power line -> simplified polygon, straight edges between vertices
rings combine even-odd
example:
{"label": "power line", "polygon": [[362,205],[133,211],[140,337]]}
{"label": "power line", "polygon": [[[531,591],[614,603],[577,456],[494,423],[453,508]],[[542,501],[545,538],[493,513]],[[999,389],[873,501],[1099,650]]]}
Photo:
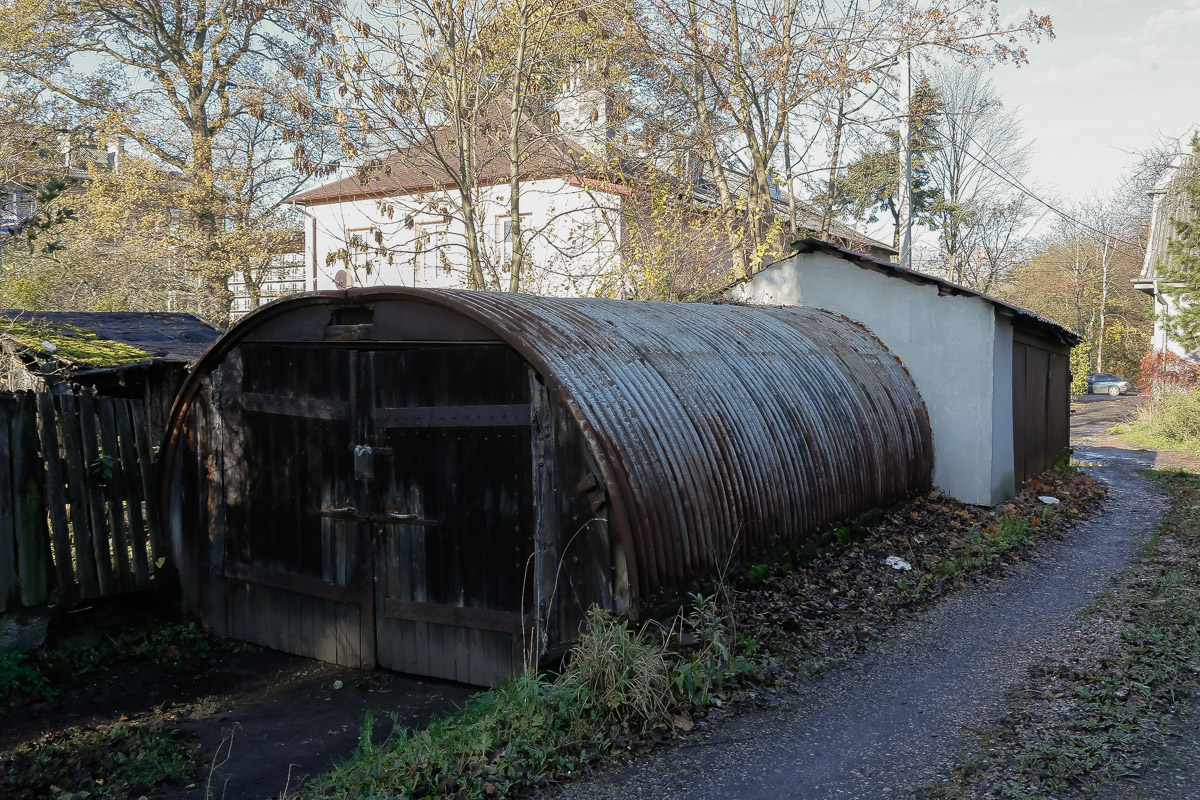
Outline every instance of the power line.
{"label": "power line", "polygon": [[[990,166],[964,146],[962,152],[995,176],[1040,204],[1063,219],[1096,234],[1137,249],[1140,245],[1094,227],[1055,206],[1032,191],[1002,165],[996,157],[974,139],[964,127],[960,129],[965,138],[995,163],[995,167]],[[899,103],[899,97],[885,87],[884,91]]]}

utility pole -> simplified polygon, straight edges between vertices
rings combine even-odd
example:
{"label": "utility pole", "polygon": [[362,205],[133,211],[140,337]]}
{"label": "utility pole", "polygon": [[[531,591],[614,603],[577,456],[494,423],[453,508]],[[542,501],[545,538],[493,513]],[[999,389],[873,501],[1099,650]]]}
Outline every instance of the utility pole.
{"label": "utility pole", "polygon": [[1109,260],[1108,256],[1109,246],[1107,235],[1104,240],[1104,245],[1102,257],[1102,292],[1100,310],[1100,320],[1097,351],[1097,372],[1103,372],[1104,343],[1106,324],[1106,312],[1109,278]]}
{"label": "utility pole", "polygon": [[900,84],[899,88],[900,110],[899,148],[900,156],[898,187],[899,263],[902,268],[911,269],[912,265],[912,180],[911,59],[911,50],[907,49],[898,57]]}

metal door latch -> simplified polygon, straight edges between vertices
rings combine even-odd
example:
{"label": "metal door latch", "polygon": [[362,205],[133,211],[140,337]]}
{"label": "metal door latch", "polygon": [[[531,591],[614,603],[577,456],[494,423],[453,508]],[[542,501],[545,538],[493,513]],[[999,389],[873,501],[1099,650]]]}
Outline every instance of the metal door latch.
{"label": "metal door latch", "polygon": [[337,518],[355,518],[357,511],[356,507],[351,506],[337,507],[331,506],[327,506],[317,513],[321,516]]}
{"label": "metal door latch", "polygon": [[374,470],[373,451],[370,446],[361,444],[354,447],[354,476],[355,480],[365,480],[374,478]]}

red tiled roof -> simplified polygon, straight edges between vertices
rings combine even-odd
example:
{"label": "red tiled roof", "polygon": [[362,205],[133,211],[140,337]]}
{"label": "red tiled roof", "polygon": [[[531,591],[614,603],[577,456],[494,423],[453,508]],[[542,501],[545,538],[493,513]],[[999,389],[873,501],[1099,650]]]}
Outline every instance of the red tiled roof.
{"label": "red tiled roof", "polygon": [[[452,129],[440,129],[423,140],[362,170],[357,174],[289,197],[287,201],[309,203],[374,196],[382,196],[457,186],[457,148]],[[532,123],[524,123],[521,138],[521,177],[545,177],[579,174],[585,167],[586,158],[583,149],[565,136],[546,133]],[[477,157],[472,182],[481,185],[509,180],[510,167],[506,140],[502,127],[499,131],[487,130],[476,137]]]}

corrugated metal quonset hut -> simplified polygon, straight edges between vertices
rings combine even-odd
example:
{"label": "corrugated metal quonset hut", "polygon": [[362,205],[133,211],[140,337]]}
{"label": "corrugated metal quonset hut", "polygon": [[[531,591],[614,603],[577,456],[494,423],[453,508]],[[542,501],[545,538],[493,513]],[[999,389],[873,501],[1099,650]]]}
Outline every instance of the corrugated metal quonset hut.
{"label": "corrugated metal quonset hut", "polygon": [[686,587],[729,561],[779,541],[803,539],[839,521],[930,484],[932,439],[924,404],[902,364],[864,328],[828,312],[809,309],[547,298],[515,294],[385,288],[315,293],[277,301],[244,318],[198,363],[176,402],[165,460],[166,507],[187,608],[218,633],[343,665],[372,666],[484,685],[500,681],[553,645],[576,637],[585,611],[595,604],[636,617],[659,589]]}

